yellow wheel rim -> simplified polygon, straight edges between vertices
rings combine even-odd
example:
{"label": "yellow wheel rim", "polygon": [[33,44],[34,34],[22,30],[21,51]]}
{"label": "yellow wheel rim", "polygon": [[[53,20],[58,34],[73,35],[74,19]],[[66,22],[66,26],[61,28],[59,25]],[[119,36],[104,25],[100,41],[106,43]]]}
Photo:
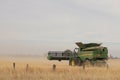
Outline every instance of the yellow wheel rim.
{"label": "yellow wheel rim", "polygon": [[72,66],[75,66],[75,62],[76,61],[72,60]]}

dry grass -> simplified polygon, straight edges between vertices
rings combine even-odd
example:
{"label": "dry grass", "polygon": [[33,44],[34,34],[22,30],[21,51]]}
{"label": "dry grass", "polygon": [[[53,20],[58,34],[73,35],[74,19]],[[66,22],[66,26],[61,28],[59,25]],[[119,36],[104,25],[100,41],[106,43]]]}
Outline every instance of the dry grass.
{"label": "dry grass", "polygon": [[[113,60],[108,60],[109,68],[108,70],[106,67],[92,67],[86,68],[84,71],[82,67],[78,67],[76,66],[74,67],[68,66],[68,61],[59,62],[57,61],[49,61],[45,59],[37,58],[13,58],[4,57],[0,58],[0,80],[120,80],[120,61],[119,59]],[[53,64],[57,64],[55,65],[57,66],[56,71],[54,71],[52,70],[52,66]],[[12,64],[14,62],[16,62],[16,68],[14,71]],[[26,70],[26,64],[29,64],[29,68],[27,72]]]}

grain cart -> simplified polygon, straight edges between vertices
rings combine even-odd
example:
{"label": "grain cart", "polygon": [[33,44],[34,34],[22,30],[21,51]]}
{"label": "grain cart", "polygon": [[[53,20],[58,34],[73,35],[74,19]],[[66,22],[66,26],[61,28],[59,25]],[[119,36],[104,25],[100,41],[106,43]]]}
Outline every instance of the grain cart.
{"label": "grain cart", "polygon": [[82,42],[78,42],[75,44],[79,47],[77,48],[75,48],[74,51],[69,50],[61,51],[49,51],[48,54],[48,60],[56,60],[60,61],[63,60],[67,60],[69,61],[69,65],[73,65],[72,66],[74,65],[81,66],[85,64],[86,65],[97,65],[101,66],[101,64],[104,65],[106,65],[106,61],[108,58],[108,51],[107,47],[105,47],[101,46],[101,42],[100,44],[96,43],[91,43],[83,44]]}

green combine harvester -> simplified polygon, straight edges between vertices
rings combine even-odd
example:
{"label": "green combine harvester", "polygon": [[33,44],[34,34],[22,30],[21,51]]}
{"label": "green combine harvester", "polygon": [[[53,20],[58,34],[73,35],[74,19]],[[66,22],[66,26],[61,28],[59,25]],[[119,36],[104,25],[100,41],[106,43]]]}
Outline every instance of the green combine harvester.
{"label": "green combine harvester", "polygon": [[83,44],[82,42],[78,42],[76,44],[78,47],[79,48],[75,48],[74,51],[69,50],[61,51],[49,51],[48,54],[48,60],[59,60],[57,61],[65,60],[69,60],[69,65],[72,66],[76,66],[74,65],[80,66],[87,65],[87,66],[91,65],[95,66],[93,65],[100,66],[105,66],[107,64],[106,61],[108,58],[108,51],[107,47],[105,47],[101,46],[101,42],[100,44],[96,43],[91,43]]}

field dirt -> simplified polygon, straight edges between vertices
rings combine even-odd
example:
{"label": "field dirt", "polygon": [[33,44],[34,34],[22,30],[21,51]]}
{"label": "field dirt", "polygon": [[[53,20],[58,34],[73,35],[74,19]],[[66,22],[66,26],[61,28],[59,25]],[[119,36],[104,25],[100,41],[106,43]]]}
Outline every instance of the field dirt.
{"label": "field dirt", "polygon": [[[86,67],[84,71],[83,68],[83,67],[74,66],[70,66],[68,65],[68,61],[60,61],[62,62],[56,61],[50,61],[45,58],[37,57],[0,57],[0,80],[120,80],[120,59],[111,59],[107,61],[107,62],[109,66],[108,70],[107,67]],[[56,69],[54,72],[52,68],[53,64],[56,64]],[[13,64],[15,61],[15,69],[13,68]]]}

